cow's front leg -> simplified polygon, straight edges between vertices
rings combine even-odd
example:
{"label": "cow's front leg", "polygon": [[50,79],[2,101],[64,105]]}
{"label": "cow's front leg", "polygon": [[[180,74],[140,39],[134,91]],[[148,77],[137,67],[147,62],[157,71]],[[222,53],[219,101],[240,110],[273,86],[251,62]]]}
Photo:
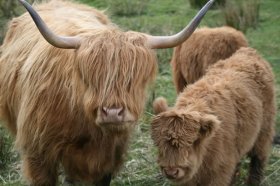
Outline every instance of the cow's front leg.
{"label": "cow's front leg", "polygon": [[70,178],[71,177],[66,176],[63,182],[62,186],[74,186],[75,185],[75,181]]}
{"label": "cow's front leg", "polygon": [[111,178],[112,180],[112,175],[110,174],[105,175],[100,181],[99,181],[94,185],[98,186],[110,186]]}
{"label": "cow's front leg", "polygon": [[41,157],[39,156],[33,157],[35,156],[30,156],[26,155],[28,156],[23,157],[23,162],[22,167],[24,176],[26,180],[30,186],[55,186],[57,182],[57,167],[55,162],[47,161],[43,161]]}

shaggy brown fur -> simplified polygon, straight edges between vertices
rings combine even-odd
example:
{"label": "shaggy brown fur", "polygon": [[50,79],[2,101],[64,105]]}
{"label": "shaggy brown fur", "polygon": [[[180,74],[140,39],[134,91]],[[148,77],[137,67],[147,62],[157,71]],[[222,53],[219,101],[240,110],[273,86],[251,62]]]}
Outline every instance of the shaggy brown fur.
{"label": "shaggy brown fur", "polygon": [[[251,159],[250,170],[248,181],[249,184],[259,184],[261,180],[264,167],[268,158],[274,132],[275,108],[274,85],[274,79],[271,68],[268,63],[261,58],[253,49],[247,48],[241,48],[231,57],[225,60],[221,60],[209,68],[205,75],[200,80],[193,84],[188,86],[178,97],[175,106],[161,113],[154,118],[152,122],[152,138],[159,150],[158,162],[162,170],[163,174],[179,185],[183,185],[224,186],[229,185],[236,166],[242,157],[248,154]],[[153,103],[158,111],[163,111],[167,107],[162,98]]]}
{"label": "shaggy brown fur", "polygon": [[[46,42],[27,13],[11,21],[5,40],[1,47],[0,70],[0,107],[1,115],[7,122],[7,126],[15,136],[15,145],[21,155],[23,162],[23,171],[25,179],[32,185],[54,186],[57,181],[57,168],[61,163],[70,180],[107,185],[113,175],[120,169],[127,146],[130,134],[142,112],[144,105],[145,92],[148,84],[154,79],[157,67],[155,52],[146,46],[146,37],[140,33],[132,32],[123,32],[117,26],[113,25],[103,13],[86,6],[62,1],[54,0],[48,3],[39,5],[35,8],[46,23],[56,34],[66,36],[78,36],[84,40],[78,49],[58,49]],[[126,117],[122,123],[102,125],[96,121],[98,115],[97,110],[104,107],[123,107]]]}
{"label": "shaggy brown fur", "polygon": [[241,32],[229,27],[221,27],[217,28],[205,28],[197,29],[188,40],[174,49],[173,53],[173,57],[171,61],[173,72],[173,78],[177,93],[182,92],[185,86],[188,84],[194,83],[196,81],[205,74],[206,69],[211,65],[221,59],[225,59],[229,57],[236,51],[240,48],[248,46],[245,36]]}

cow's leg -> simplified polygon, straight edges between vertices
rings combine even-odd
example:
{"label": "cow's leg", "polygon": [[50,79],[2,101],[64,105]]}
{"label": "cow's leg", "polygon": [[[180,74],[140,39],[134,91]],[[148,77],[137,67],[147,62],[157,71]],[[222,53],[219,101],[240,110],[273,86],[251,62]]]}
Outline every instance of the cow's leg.
{"label": "cow's leg", "polygon": [[236,165],[234,173],[232,177],[231,184],[230,183],[231,186],[235,185],[236,181],[240,174],[240,170],[241,164],[240,162],[238,163],[236,164],[238,165]]}
{"label": "cow's leg", "polygon": [[22,163],[23,169],[23,173],[28,182],[30,186],[55,186],[57,181],[57,168],[56,163],[49,161],[42,161],[42,158],[38,157],[30,156],[26,156],[24,157],[23,158],[23,165]]}
{"label": "cow's leg", "polygon": [[95,184],[97,186],[110,186],[111,178],[112,178],[111,174],[108,174],[104,176],[100,181]]}
{"label": "cow's leg", "polygon": [[66,176],[66,177],[63,183],[63,186],[74,186],[75,185],[75,181],[70,178],[71,177]]}
{"label": "cow's leg", "polygon": [[256,186],[261,184],[260,183],[262,179],[263,175],[264,164],[265,160],[256,155],[252,155],[251,158],[249,174],[248,181],[248,185],[252,186]]}
{"label": "cow's leg", "polygon": [[261,131],[257,140],[253,148],[249,154],[249,156],[251,159],[250,163],[250,167],[248,181],[248,185],[260,185],[261,182],[263,178],[263,174],[266,163],[268,159],[270,150],[272,145],[272,141],[273,129],[269,129],[265,130],[261,130]]}
{"label": "cow's leg", "polygon": [[[221,166],[219,170],[217,171],[215,171],[215,173],[210,181],[208,180],[204,180],[199,184],[197,185],[202,186],[230,186],[230,185],[232,181],[232,177],[235,172],[236,164],[229,162],[229,164],[224,164],[224,166]],[[193,184],[196,185],[198,184]],[[191,184],[190,186],[192,186]]]}

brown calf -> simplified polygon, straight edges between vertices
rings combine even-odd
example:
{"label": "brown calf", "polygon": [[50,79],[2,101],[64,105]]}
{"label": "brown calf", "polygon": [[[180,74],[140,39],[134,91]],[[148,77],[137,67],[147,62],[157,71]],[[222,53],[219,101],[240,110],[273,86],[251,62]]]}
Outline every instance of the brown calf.
{"label": "brown calf", "polygon": [[154,104],[155,110],[161,113],[154,118],[152,122],[152,138],[155,144],[158,148],[158,162],[164,175],[176,184],[195,186],[201,185],[206,186],[225,186],[230,184],[233,175],[236,167],[242,157],[248,154],[251,159],[248,183],[258,185],[262,178],[264,168],[269,155],[272,140],[274,133],[275,107],[274,80],[271,68],[268,63],[259,56],[254,49],[247,48],[241,48],[231,57],[225,60],[221,60],[209,68],[205,75],[199,80],[193,84],[188,86],[178,97],[174,108],[168,108],[164,99],[158,99]]}

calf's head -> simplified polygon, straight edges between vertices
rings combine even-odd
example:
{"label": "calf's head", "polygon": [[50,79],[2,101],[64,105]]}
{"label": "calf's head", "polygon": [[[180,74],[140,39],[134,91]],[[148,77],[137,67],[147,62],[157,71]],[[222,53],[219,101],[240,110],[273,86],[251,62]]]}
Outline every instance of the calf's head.
{"label": "calf's head", "polygon": [[188,111],[185,109],[178,109],[172,108],[157,115],[152,121],[152,138],[158,150],[158,163],[161,169],[163,175],[173,182],[179,184],[183,184],[192,178],[198,170],[202,162],[205,148],[210,138],[214,136],[215,132],[219,127],[219,120],[214,115],[204,114],[194,111]]}

